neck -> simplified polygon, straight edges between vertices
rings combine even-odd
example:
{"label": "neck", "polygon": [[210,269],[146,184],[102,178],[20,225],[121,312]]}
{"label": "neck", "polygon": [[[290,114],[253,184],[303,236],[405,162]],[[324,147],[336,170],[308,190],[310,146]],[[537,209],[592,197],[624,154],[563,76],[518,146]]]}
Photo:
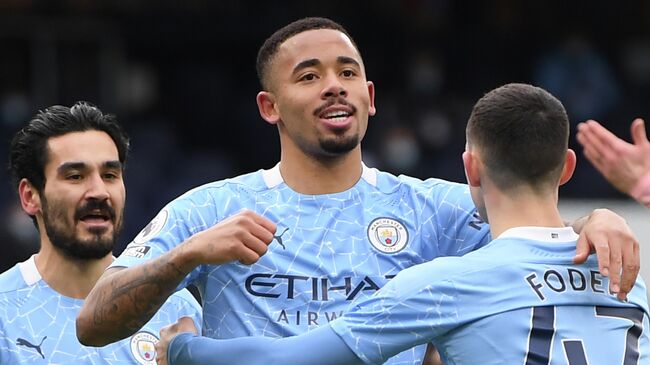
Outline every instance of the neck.
{"label": "neck", "polygon": [[42,278],[52,289],[65,296],[80,299],[84,299],[88,294],[104,271],[113,260],[113,256],[110,254],[100,259],[94,260],[72,259],[64,255],[58,250],[46,239],[41,239],[41,249],[35,258],[36,266]]}
{"label": "neck", "polygon": [[304,194],[314,195],[334,193],[345,191],[355,185],[361,177],[362,171],[361,149],[358,145],[355,149],[343,155],[329,159],[318,159],[303,153],[291,153],[283,147],[280,166],[280,171],[286,184],[295,191]]}
{"label": "neck", "polygon": [[557,191],[553,194],[540,195],[532,192],[520,189],[516,191],[510,191],[505,193],[498,191],[487,192],[484,190],[485,207],[487,212],[492,237],[496,238],[505,231],[511,228],[527,226],[544,227],[564,227],[565,225],[560,215],[557,205],[558,198]]}

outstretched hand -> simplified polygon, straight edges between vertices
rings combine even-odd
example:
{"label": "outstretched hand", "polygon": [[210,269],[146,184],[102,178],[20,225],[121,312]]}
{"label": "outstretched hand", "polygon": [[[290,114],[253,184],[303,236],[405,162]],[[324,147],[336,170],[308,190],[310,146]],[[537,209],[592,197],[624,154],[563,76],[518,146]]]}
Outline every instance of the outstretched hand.
{"label": "outstretched hand", "polygon": [[612,211],[605,209],[597,209],[588,216],[587,220],[582,227],[577,245],[577,252],[573,262],[580,263],[585,261],[590,253],[595,251],[598,259],[599,269],[602,275],[610,277],[609,291],[616,294],[619,300],[626,300],[629,292],[633,287],[640,269],[640,260],[639,243],[624,219]]}
{"label": "outstretched hand", "polygon": [[633,143],[629,143],[617,137],[593,119],[578,125],[577,140],[583,147],[583,152],[585,156],[602,175],[617,189],[628,194],[645,174],[650,173],[650,142],[647,137],[645,125],[643,119],[636,118],[631,126],[631,131]]}

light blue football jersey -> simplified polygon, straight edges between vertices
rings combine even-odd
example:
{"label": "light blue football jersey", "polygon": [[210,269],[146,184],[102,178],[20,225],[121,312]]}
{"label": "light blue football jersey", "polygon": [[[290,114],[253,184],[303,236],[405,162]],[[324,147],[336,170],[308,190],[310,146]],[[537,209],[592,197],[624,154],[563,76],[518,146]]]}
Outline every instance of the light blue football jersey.
{"label": "light blue football jersey", "polygon": [[573,265],[577,237],[571,228],[558,229],[522,227],[509,230],[485,247],[462,257],[441,258],[403,271],[372,298],[357,302],[345,315],[330,325],[359,358],[369,364],[379,364],[401,349],[422,343],[433,342],[440,352],[444,364],[519,364],[528,365],[551,364],[574,365],[599,364],[619,364],[623,365],[650,364],[650,347],[647,297],[645,285],[639,277],[625,304],[608,293],[609,280],[599,273],[596,257],[592,256],[585,265]]}
{"label": "light blue football jersey", "polygon": [[[190,273],[180,287],[193,283],[200,289],[203,303],[203,335],[214,338],[229,338],[252,335],[278,337],[296,335],[330,322],[341,315],[352,300],[370,296],[403,269],[438,257],[462,255],[488,243],[490,230],[478,217],[466,185],[431,179],[423,181],[403,176],[399,177],[364,166],[361,180],[350,189],[340,193],[321,195],[307,195],[296,193],[283,182],[278,165],[273,168],[205,185],[190,191],[167,205],[134,240],[112,265],[130,267],[154,258],[172,249],[194,234],[210,227],[243,209],[252,210],[268,218],[277,224],[276,238],[269,247],[269,251],[256,264],[249,266],[236,263],[200,266]],[[391,364],[420,364],[424,350],[423,346],[408,351],[391,360]]]}
{"label": "light blue football jersey", "polygon": [[154,344],[158,341],[160,328],[175,322],[182,316],[191,316],[197,325],[201,324],[201,309],[198,303],[188,291],[184,290],[176,293],[167,300],[153,318],[135,334],[129,338],[101,347],[86,347],[79,343],[76,335],[75,320],[84,301],[60,295],[46,284],[39,274],[33,256],[27,261],[20,263],[0,275],[0,364],[28,364],[32,365],[45,364],[127,364],[156,365]]}

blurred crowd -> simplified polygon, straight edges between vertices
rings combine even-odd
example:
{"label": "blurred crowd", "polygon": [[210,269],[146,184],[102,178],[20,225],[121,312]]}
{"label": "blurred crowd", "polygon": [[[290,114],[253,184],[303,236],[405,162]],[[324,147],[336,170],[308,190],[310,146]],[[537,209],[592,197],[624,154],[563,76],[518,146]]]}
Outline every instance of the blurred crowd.
{"label": "blurred crowd", "polygon": [[[564,102],[573,126],[587,119],[596,119],[616,134],[629,140],[629,126],[634,117],[650,117],[650,3],[638,0],[614,4],[606,1],[569,2],[413,0],[333,1],[328,2],[268,1],[65,1],[12,0],[0,2],[0,138],[0,162],[5,165],[9,139],[18,128],[38,110],[53,104],[71,105],[79,99],[97,104],[103,111],[115,113],[133,139],[126,175],[127,191],[126,224],[119,251],[166,202],[193,186],[253,170],[272,167],[280,157],[275,128],[264,123],[258,114],[255,99],[259,86],[255,73],[255,54],[267,34],[292,20],[309,15],[330,17],[346,26],[356,40],[365,60],[368,78],[376,83],[378,116],[373,117],[363,146],[365,164],[397,173],[465,181],[460,156],[464,146],[464,127],[472,104],[487,90],[508,82],[526,82],[544,87]],[[0,259],[0,272],[37,251],[37,235],[18,204],[4,168],[0,172],[0,238],[9,252]],[[564,198],[623,198],[578,153],[579,162],[575,177],[561,192]]]}

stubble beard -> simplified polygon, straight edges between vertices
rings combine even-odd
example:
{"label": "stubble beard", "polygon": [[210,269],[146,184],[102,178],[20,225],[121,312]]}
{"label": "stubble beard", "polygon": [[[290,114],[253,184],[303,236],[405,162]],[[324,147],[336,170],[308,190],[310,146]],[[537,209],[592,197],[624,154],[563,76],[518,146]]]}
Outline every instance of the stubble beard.
{"label": "stubble beard", "polygon": [[75,222],[70,224],[65,213],[65,209],[60,207],[55,204],[51,207],[44,198],[43,200],[43,217],[46,233],[52,245],[60,251],[66,256],[70,258],[82,260],[97,260],[105,257],[112,252],[114,247],[122,225],[122,220],[114,219],[113,231],[112,234],[107,234],[105,229],[101,229],[89,230],[93,237],[83,240],[77,236]]}
{"label": "stubble beard", "polygon": [[347,137],[342,137],[325,139],[321,139],[319,142],[321,150],[325,152],[327,155],[334,156],[339,156],[347,153],[351,151],[357,147],[360,143],[359,138],[357,133],[355,135]]}

